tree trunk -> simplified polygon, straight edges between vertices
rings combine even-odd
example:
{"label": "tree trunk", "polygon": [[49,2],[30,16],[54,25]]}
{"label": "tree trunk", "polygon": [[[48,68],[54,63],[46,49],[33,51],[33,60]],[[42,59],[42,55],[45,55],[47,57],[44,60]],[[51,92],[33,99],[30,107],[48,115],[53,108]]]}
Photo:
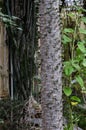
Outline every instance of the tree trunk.
{"label": "tree trunk", "polygon": [[5,27],[3,23],[4,22],[0,22],[0,98],[7,98],[9,95],[9,80],[8,65],[8,48],[5,42],[6,34],[5,35],[6,31]]}
{"label": "tree trunk", "polygon": [[42,125],[42,129],[45,130],[63,130],[62,121],[62,71],[61,54],[61,44],[60,27],[59,9],[59,0],[41,0],[40,7],[40,28],[41,35],[40,39],[41,45],[41,58],[42,62],[41,69],[42,89],[42,118],[43,120]]}

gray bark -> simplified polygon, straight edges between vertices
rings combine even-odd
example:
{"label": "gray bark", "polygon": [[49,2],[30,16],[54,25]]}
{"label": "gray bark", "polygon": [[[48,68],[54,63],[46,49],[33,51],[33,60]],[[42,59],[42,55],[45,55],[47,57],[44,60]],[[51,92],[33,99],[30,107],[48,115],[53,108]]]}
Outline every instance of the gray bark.
{"label": "gray bark", "polygon": [[60,27],[59,9],[59,0],[41,0],[40,7],[40,28],[41,36],[40,40],[41,44],[41,70],[42,88],[42,121],[42,129],[45,130],[63,130],[63,128],[62,123],[63,125],[62,118],[62,71],[61,54],[61,44]]}

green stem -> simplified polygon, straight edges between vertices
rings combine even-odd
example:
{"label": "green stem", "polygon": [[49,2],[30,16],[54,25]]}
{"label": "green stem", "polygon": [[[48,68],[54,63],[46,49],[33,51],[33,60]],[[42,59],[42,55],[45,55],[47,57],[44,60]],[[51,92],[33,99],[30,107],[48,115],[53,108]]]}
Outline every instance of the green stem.
{"label": "green stem", "polygon": [[72,108],[70,103],[70,99],[68,98],[69,110],[69,126],[71,129],[72,130],[74,129],[73,120],[72,112]]}

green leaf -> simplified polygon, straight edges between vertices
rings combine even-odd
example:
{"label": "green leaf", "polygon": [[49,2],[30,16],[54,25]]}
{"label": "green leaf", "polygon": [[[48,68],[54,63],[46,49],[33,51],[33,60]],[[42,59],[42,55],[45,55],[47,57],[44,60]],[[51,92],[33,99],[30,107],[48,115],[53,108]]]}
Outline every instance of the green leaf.
{"label": "green leaf", "polygon": [[20,18],[15,16],[12,16],[12,19],[15,20],[20,20]]}
{"label": "green leaf", "polygon": [[73,13],[69,13],[68,16],[72,18],[74,18],[75,14]]}
{"label": "green leaf", "polygon": [[82,8],[84,7],[80,7],[76,5],[74,5],[75,8],[78,12],[79,13],[81,14],[82,12],[86,12],[86,9]]}
{"label": "green leaf", "polygon": [[74,63],[73,61],[72,65],[75,69],[79,71],[81,69],[78,63]]}
{"label": "green leaf", "polygon": [[68,77],[69,76],[74,72],[74,68],[71,66],[67,66],[69,67],[65,67],[65,73]]}
{"label": "green leaf", "polygon": [[64,87],[66,88],[63,88],[64,93],[66,96],[70,96],[72,93],[72,89],[68,87]]}
{"label": "green leaf", "polygon": [[63,34],[62,41],[64,44],[69,43],[72,41],[68,36],[64,35]]}
{"label": "green leaf", "polygon": [[5,17],[3,17],[3,22],[11,22],[11,19],[9,19]]}
{"label": "green leaf", "polygon": [[72,126],[70,125],[72,124],[68,124],[68,126],[66,126],[65,125],[64,130],[73,130]]}
{"label": "green leaf", "polygon": [[64,31],[64,33],[73,33],[75,31],[71,28],[65,28]]}
{"label": "green leaf", "polygon": [[80,98],[76,96],[73,96],[70,98],[72,101],[81,102]]}
{"label": "green leaf", "polygon": [[82,63],[85,68],[86,66],[86,58],[85,60],[84,58]]}
{"label": "green leaf", "polygon": [[23,29],[18,27],[17,28],[18,30],[23,31]]}
{"label": "green leaf", "polygon": [[64,68],[65,75],[70,76],[74,71],[74,69],[71,63],[72,62],[65,62],[64,65],[65,63]]}
{"label": "green leaf", "polygon": [[86,30],[81,28],[79,30],[80,33],[85,34],[86,34]]}
{"label": "green leaf", "polygon": [[86,23],[86,17],[82,17],[81,20],[82,21],[85,23]]}
{"label": "green leaf", "polygon": [[86,53],[86,49],[84,44],[82,42],[78,42],[77,46],[78,44],[78,47],[82,53]]}
{"label": "green leaf", "polygon": [[84,86],[84,82],[82,78],[78,75],[76,78],[76,80],[83,89]]}

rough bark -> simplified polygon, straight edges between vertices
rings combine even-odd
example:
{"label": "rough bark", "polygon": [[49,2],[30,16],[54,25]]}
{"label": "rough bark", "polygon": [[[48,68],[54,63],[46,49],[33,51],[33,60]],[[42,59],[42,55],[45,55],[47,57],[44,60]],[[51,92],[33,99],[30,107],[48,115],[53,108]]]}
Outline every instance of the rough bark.
{"label": "rough bark", "polygon": [[40,5],[40,23],[41,41],[41,59],[42,61],[41,66],[41,70],[42,88],[42,119],[43,117],[42,128],[44,130],[63,130],[62,121],[62,71],[61,54],[61,44],[60,27],[59,9],[59,0],[41,0]]}
{"label": "rough bark", "polygon": [[0,98],[7,98],[9,95],[9,79],[8,64],[8,48],[5,42],[6,35],[4,34],[6,34],[6,30],[4,25],[1,21],[0,23]]}

